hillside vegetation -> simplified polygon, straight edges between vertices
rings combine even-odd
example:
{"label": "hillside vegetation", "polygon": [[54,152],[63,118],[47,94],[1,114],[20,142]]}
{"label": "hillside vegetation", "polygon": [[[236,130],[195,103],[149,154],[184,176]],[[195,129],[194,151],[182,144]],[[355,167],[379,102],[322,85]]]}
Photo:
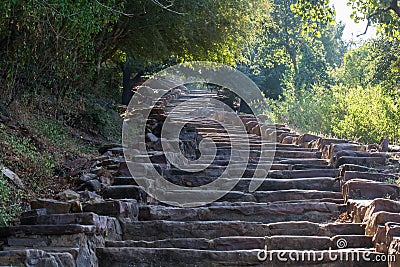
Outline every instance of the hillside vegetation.
{"label": "hillside vegetation", "polygon": [[393,144],[399,142],[400,128],[400,50],[399,31],[400,19],[394,2],[384,9],[375,1],[348,0],[354,10],[353,19],[366,18],[378,10],[384,10],[371,19],[371,24],[378,26],[379,38],[363,43],[349,44],[342,40],[344,25],[337,21],[328,0],[305,1],[301,0],[204,0],[166,1],[134,0],[75,1],[67,0],[7,0],[0,3],[0,167],[5,167],[21,178],[26,188],[21,188],[11,182],[9,177],[0,174],[0,224],[7,224],[23,209],[31,198],[51,195],[71,186],[76,176],[74,165],[97,154],[97,149],[102,143],[120,142],[122,104],[126,105],[133,93],[132,88],[159,70],[183,62],[199,60],[220,62],[237,68],[250,77],[260,88],[269,102],[275,121],[286,123],[300,131],[309,131],[367,142],[378,142],[387,136]]}

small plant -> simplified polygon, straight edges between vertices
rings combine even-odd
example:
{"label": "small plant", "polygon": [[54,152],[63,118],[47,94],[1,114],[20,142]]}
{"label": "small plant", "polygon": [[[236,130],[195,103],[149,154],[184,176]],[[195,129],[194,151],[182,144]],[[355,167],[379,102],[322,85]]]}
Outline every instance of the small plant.
{"label": "small plant", "polygon": [[11,187],[6,177],[4,177],[3,173],[0,173],[0,226],[8,225],[12,219],[18,216],[21,211],[20,201],[21,197],[21,193],[12,186]]}
{"label": "small plant", "polygon": [[398,185],[399,179],[391,178],[390,178],[386,180],[386,183],[396,185]]}

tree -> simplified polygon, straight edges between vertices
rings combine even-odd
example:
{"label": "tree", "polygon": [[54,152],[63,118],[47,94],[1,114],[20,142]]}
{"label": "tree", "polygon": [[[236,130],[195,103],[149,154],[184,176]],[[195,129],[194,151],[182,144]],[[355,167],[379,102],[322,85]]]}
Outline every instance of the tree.
{"label": "tree", "polygon": [[320,35],[305,32],[302,27],[305,23],[298,17],[296,17],[290,7],[296,2],[293,0],[274,0],[271,15],[273,23],[265,26],[264,31],[262,32],[255,47],[249,48],[246,54],[248,61],[244,64],[240,65],[239,68],[251,77],[263,91],[268,98],[277,99],[283,94],[283,89],[292,84],[298,92],[303,88],[309,88],[316,84],[324,84],[329,83],[328,72],[341,64],[343,56],[346,50],[346,46],[341,39],[343,32],[344,26],[339,24],[335,25],[328,25],[318,24]]}
{"label": "tree", "polygon": [[[165,6],[160,7],[160,3],[155,1],[127,1],[125,10],[130,13],[138,7],[140,12],[136,12],[134,16],[122,16],[105,42],[113,39],[113,47],[126,53],[127,60],[123,66],[129,69],[126,73],[132,72],[147,71],[148,66],[157,62],[164,65],[173,58],[173,62],[178,62],[194,60],[208,60],[232,65],[241,60],[241,53],[245,46],[254,42],[257,32],[261,30],[262,25],[268,23],[270,5],[267,0],[259,1],[254,0],[246,1],[235,0],[230,2],[221,0],[215,1],[210,0],[202,1],[190,0],[186,1],[172,2],[166,10]],[[130,87],[125,87],[123,91],[131,91]],[[128,99],[124,99],[125,105]]]}
{"label": "tree", "polygon": [[[356,22],[366,19],[368,23],[366,30],[367,31],[369,26],[373,25],[377,26],[379,32],[383,33],[390,38],[400,39],[400,8],[399,1],[395,0],[347,0],[347,4],[353,8],[353,12],[351,16]],[[317,23],[321,23],[326,24],[333,21],[335,12],[329,4],[329,0],[297,0],[297,2],[291,6],[293,12],[307,22],[304,28],[308,31],[316,31],[316,27]]]}
{"label": "tree", "polygon": [[190,60],[211,60],[233,65],[240,60],[243,48],[254,40],[255,34],[267,20],[270,6],[268,0],[230,1],[203,1],[187,0],[183,1],[113,0],[78,1],[66,0],[36,0],[18,1],[10,0],[0,3],[0,51],[2,78],[0,90],[10,97],[8,103],[25,92],[41,93],[62,98],[70,92],[95,92],[99,90],[104,69],[120,65],[125,76],[126,86],[132,84],[131,78],[132,72],[152,70],[154,65],[168,65],[172,57],[175,63]]}
{"label": "tree", "polygon": [[361,46],[348,51],[345,56],[343,67],[338,70],[339,82],[348,86],[355,87],[359,86],[363,87],[379,85],[390,95],[400,97],[400,41],[396,40],[390,40],[382,37],[365,43]]}

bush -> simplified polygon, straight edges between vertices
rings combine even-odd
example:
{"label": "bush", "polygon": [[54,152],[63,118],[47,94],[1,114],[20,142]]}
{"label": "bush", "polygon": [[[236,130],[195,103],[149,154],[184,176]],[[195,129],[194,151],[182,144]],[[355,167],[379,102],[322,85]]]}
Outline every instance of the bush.
{"label": "bush", "polygon": [[329,89],[321,87],[315,87],[307,91],[303,90],[296,94],[293,90],[285,90],[284,97],[277,101],[270,100],[272,110],[275,120],[287,124],[301,132],[311,132],[331,136],[336,136],[370,143],[372,142],[379,143],[383,137],[387,137],[393,142],[399,141],[400,133],[400,119],[399,102],[388,94],[382,87],[378,85],[364,87],[353,87],[335,86]]}
{"label": "bush", "polygon": [[10,185],[6,177],[0,172],[0,226],[8,225],[11,221],[13,219],[19,215],[21,211],[21,193]]}
{"label": "bush", "polygon": [[344,115],[343,119],[334,125],[334,131],[337,135],[347,137],[353,139],[359,139],[365,142],[380,142],[382,138],[388,137],[393,142],[398,141],[400,136],[400,130],[399,126],[400,118],[399,104],[390,96],[386,94],[384,89],[378,85],[373,86],[368,86],[364,88],[360,87],[343,88],[339,93],[337,101],[340,105]]}
{"label": "bush", "polygon": [[316,86],[310,90],[303,90],[296,94],[293,89],[291,90],[285,90],[283,97],[279,101],[270,100],[271,109],[274,116],[275,121],[281,122],[289,125],[295,129],[302,132],[310,132],[331,135],[333,134],[333,125],[340,117],[340,113],[338,110],[338,105],[335,101],[334,91],[321,87]]}

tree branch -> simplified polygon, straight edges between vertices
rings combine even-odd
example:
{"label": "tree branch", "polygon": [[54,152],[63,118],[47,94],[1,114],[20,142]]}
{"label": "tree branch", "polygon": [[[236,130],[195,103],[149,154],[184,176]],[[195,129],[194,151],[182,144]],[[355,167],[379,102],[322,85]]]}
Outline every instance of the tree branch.
{"label": "tree branch", "polygon": [[134,17],[134,14],[125,13],[121,11],[113,9],[112,7],[108,6],[103,4],[97,0],[95,0],[96,3],[112,12],[128,17]]}
{"label": "tree branch", "polygon": [[185,13],[178,12],[171,9],[169,8],[173,6],[172,1],[170,5],[166,6],[161,3],[157,0],[152,0],[152,2],[164,9],[170,12],[180,15],[184,15]]}
{"label": "tree branch", "polygon": [[389,9],[393,10],[400,18],[400,9],[398,0],[392,0],[390,5]]}
{"label": "tree branch", "polygon": [[[382,12],[386,12],[390,10],[392,8],[388,7],[390,8],[383,9],[379,9],[373,13],[367,16],[369,17],[366,18],[368,22],[365,30],[363,33],[357,35],[356,37],[359,37],[365,35],[367,33],[368,29],[371,25],[372,24],[371,19],[375,16],[376,16],[382,13]],[[396,2],[398,1],[396,0],[395,0]]]}

